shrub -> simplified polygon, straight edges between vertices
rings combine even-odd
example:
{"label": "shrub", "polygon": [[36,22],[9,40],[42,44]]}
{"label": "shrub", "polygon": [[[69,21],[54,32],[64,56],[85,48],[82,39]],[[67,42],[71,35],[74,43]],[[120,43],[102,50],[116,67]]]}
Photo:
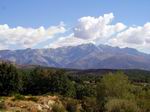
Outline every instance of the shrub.
{"label": "shrub", "polygon": [[67,101],[66,110],[69,112],[77,112],[77,103],[78,105],[77,101],[73,100],[69,100]]}
{"label": "shrub", "polygon": [[150,90],[146,91],[142,91],[139,95],[137,99],[137,104],[140,108],[142,111],[143,112],[150,112]]}
{"label": "shrub", "polygon": [[53,104],[52,108],[52,112],[67,112],[63,105],[59,104],[60,103],[57,103]]}
{"label": "shrub", "polygon": [[128,100],[118,99],[111,99],[113,100],[109,100],[106,104],[105,106],[106,112],[140,112],[136,104],[136,103],[133,102]]}
{"label": "shrub", "polygon": [[25,100],[25,97],[24,96],[19,94],[15,94],[13,99],[14,101],[17,100]]}
{"label": "shrub", "polygon": [[88,97],[86,97],[82,102],[82,107],[83,111],[88,112],[97,112],[98,111],[96,102],[96,98]]}
{"label": "shrub", "polygon": [[2,98],[0,98],[0,109],[4,109],[5,108],[4,99]]}

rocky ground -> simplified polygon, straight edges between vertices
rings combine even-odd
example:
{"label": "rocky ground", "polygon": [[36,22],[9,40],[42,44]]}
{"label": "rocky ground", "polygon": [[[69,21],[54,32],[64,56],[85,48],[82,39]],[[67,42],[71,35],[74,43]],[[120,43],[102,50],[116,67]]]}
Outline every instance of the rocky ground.
{"label": "rocky ground", "polygon": [[31,96],[23,96],[19,97],[16,97],[18,98],[12,97],[2,97],[0,101],[0,112],[52,112],[52,106],[57,103],[57,104],[61,104],[61,102],[58,97],[54,96],[33,96],[35,97]]}

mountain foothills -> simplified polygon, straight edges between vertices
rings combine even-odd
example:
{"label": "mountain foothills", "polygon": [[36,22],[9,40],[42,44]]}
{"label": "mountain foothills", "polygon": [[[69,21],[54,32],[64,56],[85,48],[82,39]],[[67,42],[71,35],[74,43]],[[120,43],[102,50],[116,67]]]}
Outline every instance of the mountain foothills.
{"label": "mountain foothills", "polygon": [[1,50],[0,53],[0,59],[3,60],[11,61],[21,65],[38,65],[52,67],[68,68],[83,69],[133,69],[139,69],[150,70],[150,55],[140,52],[135,49],[129,48],[125,48],[113,47],[106,45],[102,45],[97,46],[93,44],[81,44],[83,45],[73,46],[63,47],[52,49],[53,48],[41,49],[34,49],[14,50]]}
{"label": "mountain foothills", "polygon": [[124,70],[120,71],[116,70],[101,69],[97,70],[81,70],[63,69],[44,67],[39,66],[34,68],[18,68],[12,64],[4,62],[0,64],[0,112],[150,112],[150,71],[138,70]]}

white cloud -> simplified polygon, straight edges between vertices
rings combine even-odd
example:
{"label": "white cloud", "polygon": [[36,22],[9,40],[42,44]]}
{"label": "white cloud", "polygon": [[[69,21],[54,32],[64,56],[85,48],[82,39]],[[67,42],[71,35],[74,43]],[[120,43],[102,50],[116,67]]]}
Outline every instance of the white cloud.
{"label": "white cloud", "polygon": [[[42,26],[36,29],[32,28],[27,28],[21,27],[11,28],[7,25],[0,25],[0,49],[11,49],[15,48],[12,46],[16,46],[16,48],[27,48],[37,46],[41,43],[46,41],[46,42],[43,46],[54,48],[65,46],[75,46],[81,44],[90,43],[94,43],[98,44],[101,43],[108,44],[112,46],[127,47],[135,48],[142,51],[149,52],[150,54],[150,23],[147,23],[142,26],[136,26],[128,27],[124,24],[120,22],[113,24],[112,22],[114,18],[113,12],[108,14],[104,14],[104,16],[94,17],[89,16],[80,18],[75,26],[73,26],[73,30],[66,33],[66,29],[64,25],[64,23],[60,23],[60,25],[56,26],[50,26],[50,27],[46,29]],[[62,33],[63,35],[63,36],[57,37],[55,39],[55,35]],[[52,39],[52,41],[48,41],[46,40]],[[64,35],[68,34],[69,35],[65,36]]]}
{"label": "white cloud", "polygon": [[95,43],[91,41],[86,41],[82,39],[74,37],[74,34],[70,34],[69,36],[65,37],[61,37],[56,41],[44,47],[49,48],[56,48],[64,46],[76,46],[82,44],[91,43]]}
{"label": "white cloud", "polygon": [[112,46],[127,47],[135,48],[142,51],[149,52],[150,52],[150,23],[146,23],[145,25],[141,26],[128,27],[122,23],[120,23],[112,24],[112,20],[114,19],[114,15],[111,13],[107,14],[104,14],[104,16],[101,16],[97,18],[88,16],[89,17],[83,17],[79,19],[77,24],[75,28],[74,29],[74,36],[81,39],[86,40],[84,41],[89,40],[94,41],[94,42],[99,44],[100,43],[108,44]]}
{"label": "white cloud", "polygon": [[[64,26],[61,22],[60,25],[56,26],[52,26],[46,29],[43,27],[42,26],[36,29],[32,28],[26,28],[18,26],[19,27],[14,28],[10,28],[7,24],[3,25],[0,25],[0,48],[3,49],[7,49],[5,48],[12,49],[13,47],[14,46],[19,46],[19,48],[27,48],[32,47],[45,40],[50,38],[54,38],[52,37],[56,34],[63,33],[67,30],[64,27]],[[6,47],[1,47],[1,46],[5,46]]]}
{"label": "white cloud", "polygon": [[125,47],[129,47],[138,49],[144,51],[148,51],[149,48],[150,50],[150,23],[146,23],[146,24],[142,26],[130,27],[124,31],[119,33],[113,38],[108,41],[108,44],[116,46]]}
{"label": "white cloud", "polygon": [[77,25],[74,29],[74,36],[78,38],[84,39],[95,40],[101,40],[106,39],[112,36],[112,35],[125,29],[127,27],[122,23],[117,23],[114,25],[111,24],[111,23],[114,18],[114,17],[113,13],[108,13],[110,14],[104,14],[104,16],[101,16],[97,18],[89,16],[87,17],[83,17],[79,19]]}

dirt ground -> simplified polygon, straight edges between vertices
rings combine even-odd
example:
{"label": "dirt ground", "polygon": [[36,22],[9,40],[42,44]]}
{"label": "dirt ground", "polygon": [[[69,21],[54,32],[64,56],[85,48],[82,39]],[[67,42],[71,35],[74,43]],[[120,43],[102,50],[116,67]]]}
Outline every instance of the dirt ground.
{"label": "dirt ground", "polygon": [[[3,105],[3,109],[0,110],[0,112],[51,112],[52,110],[52,105],[56,103],[62,103],[59,100],[59,98],[55,96],[33,96],[35,97],[31,96],[26,96],[22,99],[16,99],[13,97],[5,97],[1,98],[1,103],[0,101],[1,108]],[[2,100],[3,98],[3,102]]]}

